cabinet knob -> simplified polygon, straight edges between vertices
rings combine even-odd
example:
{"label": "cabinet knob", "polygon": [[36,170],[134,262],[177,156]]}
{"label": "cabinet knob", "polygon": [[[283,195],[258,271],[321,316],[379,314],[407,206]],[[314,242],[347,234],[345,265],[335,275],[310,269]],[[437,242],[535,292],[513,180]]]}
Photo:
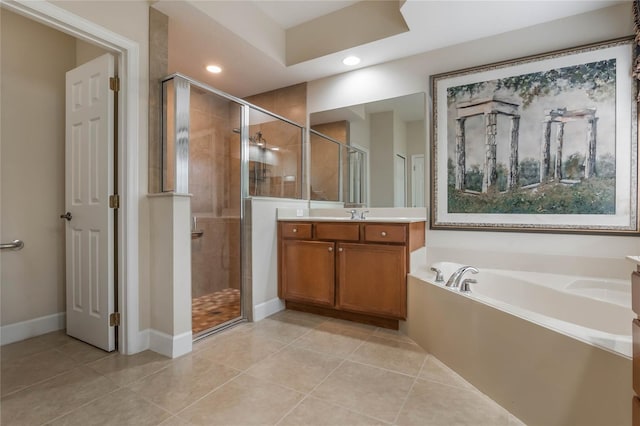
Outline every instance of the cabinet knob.
{"label": "cabinet knob", "polygon": [[380,235],[383,237],[386,237],[387,235],[388,234],[384,231],[382,231]]}
{"label": "cabinet knob", "polygon": [[328,247],[328,251],[331,252],[333,251],[333,247]]}
{"label": "cabinet knob", "polygon": [[339,248],[338,251],[341,252],[343,251],[343,248]]}
{"label": "cabinet knob", "polygon": [[293,228],[292,232],[295,233],[299,232],[298,231],[297,228]]}

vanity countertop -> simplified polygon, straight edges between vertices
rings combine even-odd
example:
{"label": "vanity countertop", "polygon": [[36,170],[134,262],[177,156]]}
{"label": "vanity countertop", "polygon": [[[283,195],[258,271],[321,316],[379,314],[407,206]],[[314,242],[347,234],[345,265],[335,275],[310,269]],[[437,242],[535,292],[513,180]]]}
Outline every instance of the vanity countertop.
{"label": "vanity countertop", "polygon": [[328,222],[343,222],[386,223],[408,223],[425,222],[427,218],[411,217],[368,217],[364,219],[351,219],[348,217],[309,216],[294,216],[288,217],[278,217],[278,221],[283,221]]}

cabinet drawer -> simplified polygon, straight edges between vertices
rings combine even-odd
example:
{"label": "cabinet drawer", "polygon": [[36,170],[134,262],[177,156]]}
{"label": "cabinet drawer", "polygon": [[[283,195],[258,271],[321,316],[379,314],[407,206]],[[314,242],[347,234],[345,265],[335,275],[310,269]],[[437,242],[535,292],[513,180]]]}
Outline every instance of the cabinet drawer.
{"label": "cabinet drawer", "polygon": [[328,240],[353,241],[359,241],[359,223],[315,223],[315,239]]}
{"label": "cabinet drawer", "polygon": [[312,233],[312,225],[308,223],[282,223],[281,228],[282,238],[295,239],[311,239]]}
{"label": "cabinet drawer", "polygon": [[640,316],[640,272],[633,272],[631,277],[632,287],[632,308],[636,315]]}
{"label": "cabinet drawer", "polygon": [[402,243],[406,242],[406,225],[376,224],[366,224],[364,227],[364,240],[368,242],[379,242]]}
{"label": "cabinet drawer", "polygon": [[632,351],[633,357],[632,365],[633,383],[633,388],[636,394],[640,395],[640,320],[634,319],[632,323],[632,329],[633,347]]}

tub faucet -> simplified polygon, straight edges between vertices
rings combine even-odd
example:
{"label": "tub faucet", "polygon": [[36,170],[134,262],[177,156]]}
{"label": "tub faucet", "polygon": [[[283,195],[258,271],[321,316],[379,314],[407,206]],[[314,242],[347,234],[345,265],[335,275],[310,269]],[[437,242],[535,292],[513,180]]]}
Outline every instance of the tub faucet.
{"label": "tub faucet", "polygon": [[460,292],[467,293],[471,292],[471,290],[469,284],[476,284],[477,282],[477,280],[469,278],[463,280],[460,286]]}
{"label": "tub faucet", "polygon": [[473,274],[477,274],[479,271],[478,269],[472,266],[463,266],[453,273],[444,286],[449,287],[457,288],[460,286],[460,282],[463,276],[467,271],[471,271]]}
{"label": "tub faucet", "polygon": [[444,282],[444,278],[441,270],[437,268],[433,267],[431,267],[430,270],[436,273],[435,281],[436,283],[440,283]]}

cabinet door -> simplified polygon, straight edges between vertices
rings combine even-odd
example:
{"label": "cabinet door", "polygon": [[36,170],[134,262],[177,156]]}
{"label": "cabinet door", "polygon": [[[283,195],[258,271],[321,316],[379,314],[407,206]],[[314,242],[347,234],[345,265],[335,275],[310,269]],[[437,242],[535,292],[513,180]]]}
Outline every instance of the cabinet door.
{"label": "cabinet door", "polygon": [[403,319],[406,317],[406,247],[372,244],[338,243],[338,267],[337,299],[336,304],[339,309]]}
{"label": "cabinet door", "polygon": [[335,284],[335,256],[334,249],[335,243],[330,242],[288,240],[282,240],[282,246],[283,254],[281,258],[281,276],[284,298],[291,301],[308,302],[325,306],[334,306]]}

